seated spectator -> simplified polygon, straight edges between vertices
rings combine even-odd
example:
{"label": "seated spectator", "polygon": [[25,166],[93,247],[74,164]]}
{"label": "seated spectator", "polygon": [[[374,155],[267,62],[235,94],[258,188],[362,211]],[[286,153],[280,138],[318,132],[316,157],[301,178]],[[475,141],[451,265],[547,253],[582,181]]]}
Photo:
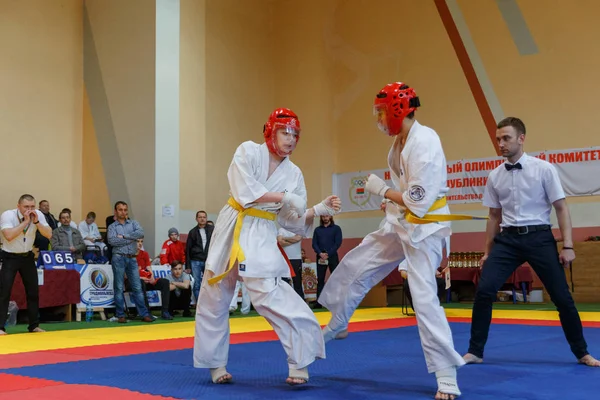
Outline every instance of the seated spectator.
{"label": "seated spectator", "polygon": [[215,225],[213,221],[212,220],[208,220],[206,224],[211,226],[214,227]]}
{"label": "seated spectator", "polygon": [[75,259],[83,259],[83,252],[87,249],[80,232],[76,229],[73,229],[71,225],[71,218],[70,213],[66,211],[62,211],[59,215],[60,226],[52,232],[51,245],[53,251],[70,251]]}
{"label": "seated spectator", "polygon": [[108,227],[117,220],[116,213],[115,211],[113,214],[107,217],[105,221],[106,227],[107,231],[108,229]]}
{"label": "seated spectator", "polygon": [[143,248],[143,239],[137,239],[137,245],[138,251],[136,256],[142,288],[144,295],[146,306],[149,308],[146,292],[149,290],[158,290],[161,294],[161,318],[165,320],[172,320],[173,318],[169,310],[170,294],[170,283],[168,279],[162,278],[154,278],[149,255]]}
{"label": "seated spectator", "polygon": [[[58,221],[57,221],[52,213],[50,213],[50,205],[47,200],[43,200],[39,202],[39,209],[44,216],[46,221],[52,230],[56,229],[59,225]],[[33,245],[41,251],[49,249],[50,240],[43,236],[38,230],[36,233],[36,237]]]}
{"label": "seated spectator", "polygon": [[[70,225],[73,229],[78,230],[78,228],[77,224],[73,221],[71,219],[70,223]],[[62,208],[64,209],[60,212],[68,212],[70,217],[70,219],[72,215],[72,211],[68,208]],[[60,220],[60,217],[59,218]]]}
{"label": "seated spectator", "polygon": [[179,240],[179,231],[175,228],[171,228],[168,232],[169,239],[166,240],[163,244],[160,255],[160,261],[161,265],[171,264],[175,261],[179,261],[185,264],[186,260],[185,252],[186,248],[184,243]]}
{"label": "seated spectator", "polygon": [[80,222],[79,226],[79,230],[83,238],[86,245],[92,247],[97,247],[100,251],[100,255],[104,256],[106,251],[107,247],[103,240],[98,228],[97,224],[95,223],[96,215],[93,211],[88,213],[85,220]]}
{"label": "seated spectator", "polygon": [[175,310],[183,310],[183,317],[191,317],[192,315],[190,311],[191,293],[191,284],[190,275],[183,271],[183,263],[175,259],[171,264],[171,275],[167,275],[170,282],[170,289],[171,291],[169,304],[170,312],[173,316]]}
{"label": "seated spectator", "polygon": [[[117,215],[115,210],[112,215],[108,216],[105,221],[106,228],[106,232],[108,232],[108,230],[109,226],[117,220]],[[107,239],[107,248],[105,256],[110,260],[112,260],[112,247],[108,241]]]}

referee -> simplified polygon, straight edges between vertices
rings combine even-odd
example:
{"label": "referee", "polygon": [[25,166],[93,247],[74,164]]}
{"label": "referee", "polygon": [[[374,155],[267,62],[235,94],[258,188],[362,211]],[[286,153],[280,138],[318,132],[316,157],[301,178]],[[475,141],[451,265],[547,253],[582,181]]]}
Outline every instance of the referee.
{"label": "referee", "polygon": [[3,212],[0,218],[3,266],[0,270],[0,335],[6,334],[4,326],[5,326],[12,287],[17,273],[20,273],[25,288],[29,323],[28,328],[30,332],[44,332],[39,326],[38,313],[39,309],[38,278],[32,247],[38,230],[42,235],[48,239],[52,238],[52,231],[41,211],[35,209],[35,198],[27,193],[19,198],[17,208]]}
{"label": "referee", "polygon": [[[563,268],[568,266],[575,258],[573,246],[571,220],[563,189],[556,170],[550,163],[523,153],[526,130],[524,123],[518,118],[508,117],[498,123],[496,137],[500,149],[507,162],[499,166],[489,174],[482,204],[490,209],[487,227],[486,250],[481,260],[482,274],[477,289],[472,314],[471,338],[468,352],[464,357],[466,363],[483,363],[483,354],[492,318],[492,306],[498,291],[518,266],[528,262],[541,280],[557,309],[563,330],[572,352],[580,363],[593,367],[600,367],[600,362],[588,353],[580,318],[567,284]],[[554,205],[559,226],[565,245],[559,254],[551,229],[550,214]]]}

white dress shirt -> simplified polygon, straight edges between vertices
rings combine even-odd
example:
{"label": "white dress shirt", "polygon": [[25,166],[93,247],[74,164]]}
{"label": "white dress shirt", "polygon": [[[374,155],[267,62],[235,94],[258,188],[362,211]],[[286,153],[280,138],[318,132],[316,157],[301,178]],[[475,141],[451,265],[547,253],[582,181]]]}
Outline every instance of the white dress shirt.
{"label": "white dress shirt", "polygon": [[[286,254],[290,260],[295,259],[302,259],[301,254],[301,241],[300,241],[293,244],[283,247]],[[292,237],[296,235],[295,234],[283,228],[279,228],[278,235],[284,238]]]}
{"label": "white dress shirt", "polygon": [[[22,232],[12,240],[8,241],[5,236],[1,233],[2,246],[2,250],[11,253],[26,253],[31,251],[34,243],[37,229],[37,225],[32,222],[25,228],[26,232]],[[0,230],[17,227],[20,224],[24,217],[18,209],[4,211],[0,217]],[[49,226],[44,215],[40,210],[35,210],[38,216],[39,224],[46,226]]]}
{"label": "white dress shirt", "polygon": [[501,227],[539,225],[550,225],[550,216],[553,202],[566,198],[556,169],[548,162],[528,155],[524,153],[517,163],[521,163],[522,169],[507,170],[505,164],[501,164],[489,174],[483,198],[483,206],[502,209],[502,218]]}

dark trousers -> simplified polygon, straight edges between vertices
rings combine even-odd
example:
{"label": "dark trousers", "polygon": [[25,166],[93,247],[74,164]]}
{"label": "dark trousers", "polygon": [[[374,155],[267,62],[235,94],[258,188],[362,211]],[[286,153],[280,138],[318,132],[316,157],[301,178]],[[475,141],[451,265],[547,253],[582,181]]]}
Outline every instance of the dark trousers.
{"label": "dark trousers", "polygon": [[161,312],[165,313],[169,311],[170,294],[170,281],[164,278],[158,278],[154,284],[146,283],[141,279],[141,283],[144,294],[145,303],[147,308],[150,309],[149,303],[148,301],[146,292],[149,291],[156,290],[160,291],[161,295]]}
{"label": "dark trousers", "polygon": [[473,354],[478,357],[483,357],[484,347],[487,341],[492,315],[492,303],[496,300],[497,292],[515,270],[525,262],[529,263],[540,279],[558,310],[562,328],[573,353],[578,359],[588,354],[586,342],[583,335],[582,324],[567,284],[564,269],[559,260],[556,242],[550,230],[533,232],[521,235],[514,233],[502,232],[495,237],[492,249],[483,267],[476,293],[472,316],[471,336],[469,349],[469,353]]}
{"label": "dark trousers", "polygon": [[8,308],[13,285],[17,272],[21,275],[26,294],[29,325],[28,328],[30,332],[39,326],[39,292],[37,270],[35,263],[34,256],[32,252],[27,253],[27,255],[19,255],[3,252],[3,264],[0,270],[0,329],[3,330],[7,319]]}
{"label": "dark trousers", "polygon": [[169,312],[173,315],[174,310],[178,310],[189,311],[192,291],[190,287],[189,289],[180,289],[180,296],[175,295],[175,290],[170,292]]}
{"label": "dark trousers", "polygon": [[295,275],[292,279],[293,283],[293,287],[296,293],[303,299],[304,299],[303,285],[302,280],[302,259],[290,259],[290,262],[294,271]]}
{"label": "dark trousers", "polygon": [[333,255],[334,256],[329,256],[328,261],[328,265],[322,265],[318,263],[319,256],[317,253],[317,280],[318,278],[317,287],[317,299],[319,298],[322,290],[325,284],[325,277],[328,268],[331,274],[333,273],[339,262],[337,254]]}

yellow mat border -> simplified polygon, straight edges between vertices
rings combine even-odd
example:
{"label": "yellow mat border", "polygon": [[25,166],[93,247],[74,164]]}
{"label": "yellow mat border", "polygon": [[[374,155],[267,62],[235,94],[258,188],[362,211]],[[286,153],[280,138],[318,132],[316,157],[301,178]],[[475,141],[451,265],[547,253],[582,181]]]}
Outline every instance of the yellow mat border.
{"label": "yellow mat border", "polygon": [[[47,332],[32,334],[28,333],[0,336],[0,355],[14,354],[26,352],[64,349],[100,345],[140,342],[142,337],[149,341],[180,338],[190,338],[194,336],[194,321],[187,321],[153,325],[139,325],[131,326],[121,325],[109,328],[96,328]],[[495,310],[492,318],[501,319],[545,320],[558,321],[558,313],[554,311],[514,310]],[[370,308],[357,310],[350,322],[362,322],[402,318],[409,318],[402,315],[400,308]],[[273,330],[264,318],[257,316],[256,317],[234,318],[230,319],[230,330],[233,334]],[[471,310],[465,309],[445,309],[447,317],[471,318]],[[582,321],[591,322],[600,322],[600,312],[580,312]],[[320,312],[315,314],[320,324],[325,325],[330,319],[330,312]]]}

